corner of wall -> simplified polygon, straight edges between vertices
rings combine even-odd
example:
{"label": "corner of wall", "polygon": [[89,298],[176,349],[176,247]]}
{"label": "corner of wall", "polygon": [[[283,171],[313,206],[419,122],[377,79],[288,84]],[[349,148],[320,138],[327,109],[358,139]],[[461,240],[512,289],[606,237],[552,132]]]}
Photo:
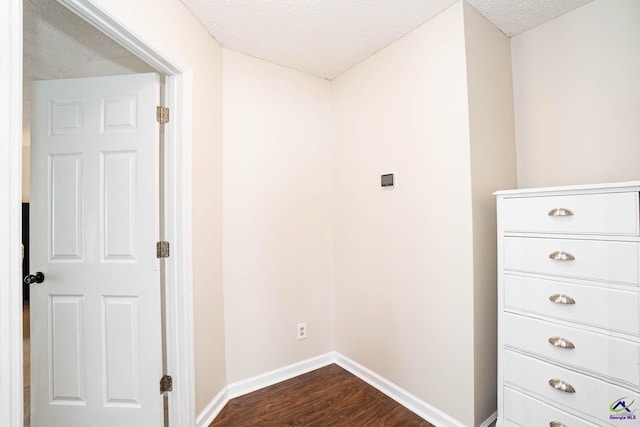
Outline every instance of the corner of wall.
{"label": "corner of wall", "polygon": [[[223,226],[225,329],[227,381],[233,383],[288,364],[332,350],[335,341],[334,314],[333,227],[332,147],[330,83],[323,79],[227,49],[223,49]],[[299,322],[306,322],[309,334],[304,341],[296,340],[295,329]]]}
{"label": "corner of wall", "polygon": [[196,385],[197,411],[201,410],[208,404],[210,399],[226,387],[227,382],[222,265],[222,149],[222,69],[223,65],[222,48],[208,33],[203,33],[201,43],[201,57],[198,61],[198,67],[194,69],[194,132],[192,177],[193,181],[193,243],[194,265],[194,294],[196,353]]}
{"label": "corner of wall", "polygon": [[[334,114],[336,313],[336,350],[399,385],[440,410],[455,415],[466,425],[473,425],[473,299],[471,186],[466,69],[464,46],[463,2],[457,2],[425,24],[343,73],[333,81]],[[380,174],[391,171],[399,173],[398,186],[392,190],[379,188]],[[458,341],[459,347],[442,346],[434,351],[433,342],[448,342],[454,335]],[[417,330],[429,340],[417,340],[409,330]],[[456,300],[458,305],[455,311],[442,302]],[[455,257],[457,264],[441,261]]]}
{"label": "corner of wall", "polygon": [[495,413],[497,393],[497,284],[496,213],[493,192],[516,187],[516,166],[510,46],[509,38],[498,29],[470,5],[465,2],[464,6],[468,96],[469,102],[469,120],[471,152],[473,223],[473,244],[474,282],[473,286],[474,334],[474,359],[475,425],[479,425]]}

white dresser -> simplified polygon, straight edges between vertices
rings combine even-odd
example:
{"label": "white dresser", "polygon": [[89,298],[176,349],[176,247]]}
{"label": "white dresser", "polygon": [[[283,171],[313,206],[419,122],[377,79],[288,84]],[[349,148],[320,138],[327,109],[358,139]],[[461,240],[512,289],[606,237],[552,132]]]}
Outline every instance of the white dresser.
{"label": "white dresser", "polygon": [[498,241],[498,426],[554,427],[613,426],[640,426],[640,181],[627,183],[505,191],[497,192]]}

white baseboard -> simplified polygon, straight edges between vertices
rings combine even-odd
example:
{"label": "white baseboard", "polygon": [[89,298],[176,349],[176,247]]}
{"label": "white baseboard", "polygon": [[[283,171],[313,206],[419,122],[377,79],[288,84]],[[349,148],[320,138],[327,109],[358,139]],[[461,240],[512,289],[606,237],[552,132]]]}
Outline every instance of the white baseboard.
{"label": "white baseboard", "polygon": [[[220,392],[197,418],[195,427],[207,427],[219,413],[229,400],[278,383],[334,363],[366,382],[400,404],[431,423],[440,427],[464,427],[464,424],[447,414],[423,401],[395,384],[356,362],[336,352],[331,352],[322,355],[286,366],[263,374],[230,384]],[[481,427],[488,427],[497,417],[497,411],[481,424]]]}
{"label": "white baseboard", "polygon": [[497,420],[497,416],[498,414],[496,410],[489,418],[488,418],[482,423],[480,427],[489,427],[493,422]]}
{"label": "white baseboard", "polygon": [[201,413],[197,416],[196,421],[196,427],[208,427],[215,418],[229,401],[229,395],[228,397],[227,387],[224,387],[213,399]]}
{"label": "white baseboard", "polygon": [[335,357],[333,352],[304,360],[272,371],[250,378],[230,384],[227,387],[229,398],[232,399],[292,378],[325,366],[335,362]]}
{"label": "white baseboard", "polygon": [[332,352],[322,355],[301,361],[266,373],[227,385],[224,389],[220,391],[200,414],[196,417],[196,427],[207,427],[215,418],[220,412],[229,400],[301,375],[330,364],[335,363],[335,354]]}
{"label": "white baseboard", "polygon": [[464,427],[464,424],[447,414],[432,406],[393,383],[354,361],[336,352],[336,363],[343,368],[377,389],[400,404],[418,415],[432,424],[442,427]]}

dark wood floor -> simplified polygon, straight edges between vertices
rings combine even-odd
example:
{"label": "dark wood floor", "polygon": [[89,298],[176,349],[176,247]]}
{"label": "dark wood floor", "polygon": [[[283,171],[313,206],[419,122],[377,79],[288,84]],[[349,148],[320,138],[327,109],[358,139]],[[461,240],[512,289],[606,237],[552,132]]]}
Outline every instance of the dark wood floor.
{"label": "dark wood floor", "polygon": [[359,427],[364,426],[397,427],[433,427],[432,425],[374,388],[333,363],[328,366],[240,397],[230,400],[209,427],[286,426],[315,426],[319,427],[340,426]]}

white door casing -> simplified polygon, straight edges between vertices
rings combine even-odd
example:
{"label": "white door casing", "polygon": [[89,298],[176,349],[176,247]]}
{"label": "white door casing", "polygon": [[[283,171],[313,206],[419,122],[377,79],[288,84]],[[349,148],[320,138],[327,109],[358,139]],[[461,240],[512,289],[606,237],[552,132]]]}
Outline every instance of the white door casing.
{"label": "white door casing", "polygon": [[[172,257],[166,260],[168,369],[173,375],[173,392],[169,394],[170,407],[169,416],[171,426],[195,426],[194,360],[193,355],[193,295],[191,213],[192,209],[191,180],[192,103],[193,73],[191,66],[178,51],[159,41],[155,34],[137,24],[137,20],[127,10],[102,0],[57,0],[62,4],[127,48],[158,71],[165,73],[166,103],[171,109],[171,122],[165,126],[165,139],[169,148],[165,153],[165,200],[167,224],[167,239],[172,242]],[[22,58],[22,0],[0,1],[0,83],[6,96],[0,97],[0,137],[7,144],[0,144],[0,159],[6,167],[0,169],[0,229],[7,240],[0,247],[0,275],[4,285],[0,286],[0,347],[7,350],[0,353],[0,427],[14,427],[22,425],[22,306],[21,287],[10,286],[21,281],[20,242],[21,217],[20,213],[21,149],[22,122],[21,118]]]}
{"label": "white door casing", "polygon": [[21,241],[21,176],[22,92],[22,0],[0,1],[0,237],[0,308],[0,427],[22,426],[22,332]]}
{"label": "white door casing", "polygon": [[62,4],[120,44],[158,71],[165,74],[165,105],[171,109],[171,120],[165,127],[164,138],[165,142],[164,163],[165,239],[171,242],[171,257],[165,260],[167,369],[173,378],[173,391],[168,395],[169,405],[169,425],[177,427],[195,426],[194,318],[193,313],[192,195],[192,118],[193,96],[193,70],[191,64],[184,59],[178,49],[157,39],[157,35],[144,26],[126,9],[117,6],[114,2],[102,0],[57,0]]}
{"label": "white door casing", "polygon": [[45,283],[31,285],[32,397],[32,426],[162,426],[162,401],[158,386],[162,371],[159,263],[154,250],[159,228],[158,167],[158,124],[155,119],[155,108],[159,100],[159,77],[155,74],[136,75],[35,82],[33,87],[31,169],[31,270],[45,273]]}

